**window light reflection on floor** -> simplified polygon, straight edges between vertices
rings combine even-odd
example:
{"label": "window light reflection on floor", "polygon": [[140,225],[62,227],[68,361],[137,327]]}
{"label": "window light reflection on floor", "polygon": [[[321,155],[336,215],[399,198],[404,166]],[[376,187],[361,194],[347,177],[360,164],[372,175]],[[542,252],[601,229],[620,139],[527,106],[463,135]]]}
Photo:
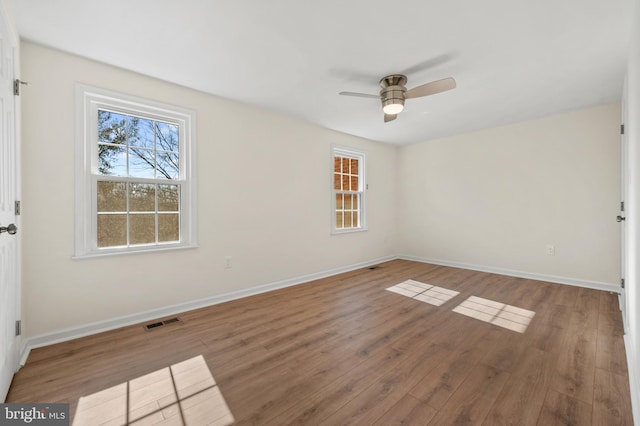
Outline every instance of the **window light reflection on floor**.
{"label": "window light reflection on floor", "polygon": [[73,426],[112,424],[124,425],[153,424],[188,425],[232,425],[235,420],[202,355],[195,357],[93,394],[79,398]]}
{"label": "window light reflection on floor", "polygon": [[502,303],[474,296],[470,297],[453,309],[454,312],[483,321],[521,333],[524,333],[535,314],[535,312]]}
{"label": "window light reflection on floor", "polygon": [[423,283],[413,280],[408,280],[388,288],[386,290],[409,297],[427,303],[437,306],[441,305],[459,294],[459,292],[428,284]]}

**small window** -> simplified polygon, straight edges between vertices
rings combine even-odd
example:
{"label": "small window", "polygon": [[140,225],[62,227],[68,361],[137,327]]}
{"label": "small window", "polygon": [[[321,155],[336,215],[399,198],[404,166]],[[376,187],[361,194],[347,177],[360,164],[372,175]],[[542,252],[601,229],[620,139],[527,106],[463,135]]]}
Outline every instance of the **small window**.
{"label": "small window", "polygon": [[193,130],[196,114],[186,110],[79,85],[78,92],[82,118],[78,139],[76,212],[77,216],[76,257],[189,247],[196,245],[195,192],[193,162],[194,151]]}
{"label": "small window", "polygon": [[364,210],[365,202],[365,195],[364,190],[366,186],[364,179],[365,161],[365,153],[349,149],[334,147],[332,151],[333,166],[332,197],[332,212],[333,232],[337,233],[366,230]]}

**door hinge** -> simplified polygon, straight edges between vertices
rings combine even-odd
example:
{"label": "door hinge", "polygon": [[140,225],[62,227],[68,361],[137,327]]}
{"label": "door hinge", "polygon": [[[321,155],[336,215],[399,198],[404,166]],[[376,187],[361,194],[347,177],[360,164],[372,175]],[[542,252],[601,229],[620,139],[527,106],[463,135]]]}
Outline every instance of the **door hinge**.
{"label": "door hinge", "polygon": [[15,96],[19,96],[20,94],[20,86],[23,85],[27,85],[30,83],[23,81],[22,81],[19,79],[15,79],[13,83],[13,91]]}
{"label": "door hinge", "polygon": [[17,320],[15,323],[15,336],[20,336],[21,334],[21,320]]}
{"label": "door hinge", "polygon": [[621,285],[621,289],[622,287],[624,290],[625,286],[625,279],[623,278],[622,277],[620,281]]}
{"label": "door hinge", "polygon": [[17,216],[21,214],[21,202],[17,200],[15,202],[15,212],[14,212],[16,216]]}
{"label": "door hinge", "polygon": [[622,124],[620,126],[620,134],[623,135],[625,134],[625,126],[626,125]]}
{"label": "door hinge", "polygon": [[620,211],[623,212],[625,211],[625,205],[624,201],[621,201],[620,206]]}

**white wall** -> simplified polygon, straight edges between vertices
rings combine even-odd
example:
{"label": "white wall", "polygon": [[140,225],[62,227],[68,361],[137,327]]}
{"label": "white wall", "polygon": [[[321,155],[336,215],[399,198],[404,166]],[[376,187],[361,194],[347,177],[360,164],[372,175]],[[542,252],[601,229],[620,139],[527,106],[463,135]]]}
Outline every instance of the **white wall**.
{"label": "white wall", "polygon": [[[32,336],[198,299],[371,260],[395,254],[395,207],[387,201],[394,196],[396,148],[320,128],[285,117],[28,43],[22,43],[22,79],[29,82],[22,95],[23,123],[23,292],[27,335]],[[197,121],[199,249],[80,260],[72,260],[74,223],[74,85],[76,81],[196,110]],[[330,236],[331,143],[363,149],[367,154],[368,200],[368,232]],[[233,256],[231,269],[223,269],[226,255]]]}
{"label": "white wall", "polygon": [[628,359],[634,416],[636,423],[640,421],[640,396],[638,392],[640,381],[640,316],[638,312],[640,308],[640,273],[639,269],[640,221],[640,195],[639,191],[640,181],[640,2],[635,1],[634,15],[631,21],[633,26],[629,52],[627,72],[626,90],[624,97],[626,106],[624,119],[628,143],[628,156],[627,160],[628,170],[627,205],[626,224],[627,228],[626,251],[626,263],[627,329],[628,333],[625,337]]}
{"label": "white wall", "polygon": [[[607,105],[408,146],[400,150],[398,158],[398,185],[402,190],[399,202],[401,217],[399,228],[401,236],[400,245],[403,254],[409,256],[593,282],[616,287],[620,277],[619,227],[614,219],[618,212],[619,201],[620,105]],[[546,244],[555,245],[555,257],[545,254]]]}

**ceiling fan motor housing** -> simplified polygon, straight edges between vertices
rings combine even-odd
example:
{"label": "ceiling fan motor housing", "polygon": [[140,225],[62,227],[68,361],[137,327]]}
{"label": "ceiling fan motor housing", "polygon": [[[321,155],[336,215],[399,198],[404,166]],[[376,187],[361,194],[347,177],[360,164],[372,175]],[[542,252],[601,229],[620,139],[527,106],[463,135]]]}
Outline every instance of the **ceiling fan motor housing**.
{"label": "ceiling fan motor housing", "polygon": [[391,86],[381,90],[380,95],[383,108],[388,105],[393,104],[399,104],[404,105],[405,99],[404,93],[406,92],[406,88],[403,86]]}
{"label": "ceiling fan motor housing", "polygon": [[404,85],[408,81],[405,75],[389,75],[380,80],[380,85],[382,88],[380,92],[380,97],[383,109],[388,105],[400,105],[404,106],[406,88]]}

